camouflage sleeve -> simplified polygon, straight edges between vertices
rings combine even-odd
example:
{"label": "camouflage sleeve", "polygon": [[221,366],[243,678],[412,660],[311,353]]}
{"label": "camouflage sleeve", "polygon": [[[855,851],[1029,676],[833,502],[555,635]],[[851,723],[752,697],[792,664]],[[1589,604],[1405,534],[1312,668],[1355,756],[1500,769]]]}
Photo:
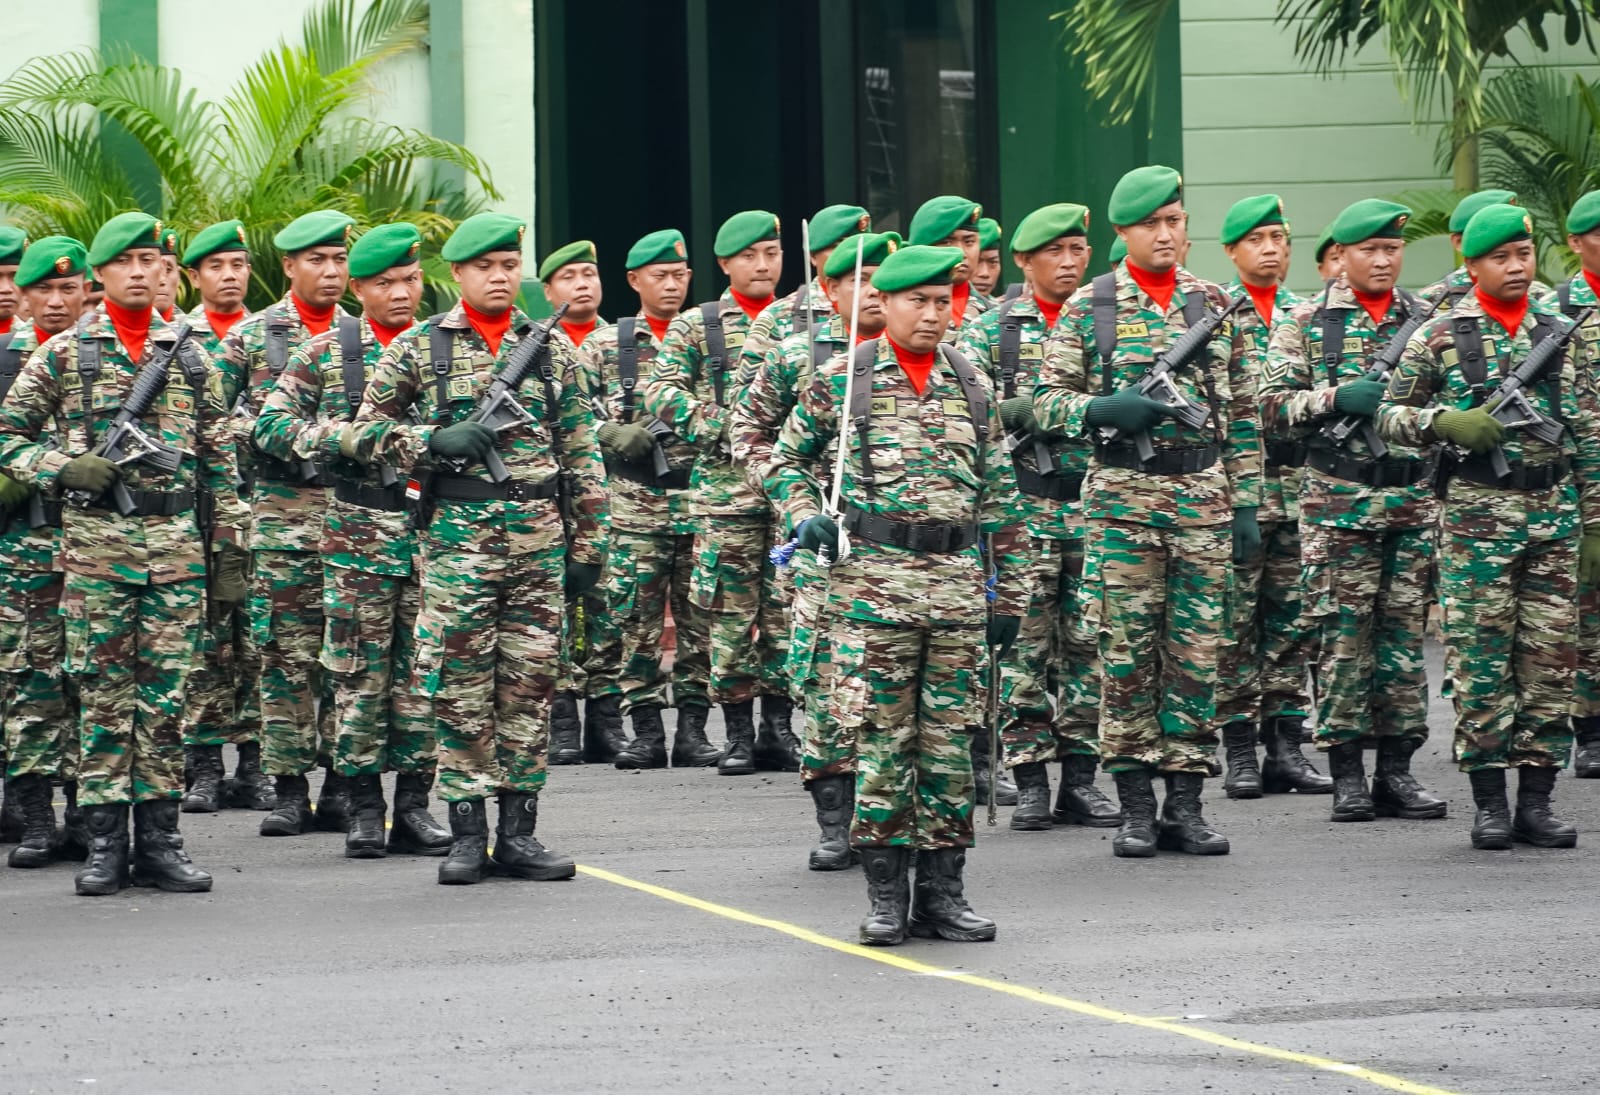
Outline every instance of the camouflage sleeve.
{"label": "camouflage sleeve", "polygon": [[785,341],[767,352],[762,363],[734,401],[730,430],[733,461],[742,468],[747,481],[759,492],[764,490],[765,469],[771,459],[773,447],[779,431],[793,406],[791,396],[797,373],[790,360],[798,340],[798,352],[807,353],[803,335]]}
{"label": "camouflage sleeve", "polygon": [[1586,340],[1577,337],[1569,347],[1562,380],[1564,412],[1574,445],[1573,468],[1579,489],[1581,518],[1585,531],[1600,531],[1600,394],[1596,390],[1592,353]]}
{"label": "camouflage sleeve", "polygon": [[990,340],[988,336],[989,325],[980,321],[966,326],[956,341],[956,349],[977,368],[987,374],[998,391],[1000,380],[995,373],[995,366],[991,356]]}
{"label": "camouflage sleeve", "polygon": [[336,433],[339,425],[319,415],[323,395],[319,362],[336,336],[331,331],[315,337],[293,351],[282,374],[260,408],[253,432],[254,445],[263,452],[284,461],[314,458],[332,426]]}
{"label": "camouflage sleeve", "polygon": [[1084,416],[1088,406],[1095,396],[1091,393],[1087,364],[1095,351],[1092,328],[1086,304],[1080,309],[1074,302],[1058,321],[1056,329],[1044,345],[1039,383],[1034,392],[1033,408],[1040,429],[1068,437],[1086,437],[1090,431]]}
{"label": "camouflage sleeve", "polygon": [[591,334],[573,355],[579,383],[585,398],[589,400],[592,412],[596,400],[604,407],[606,394],[604,382],[604,363],[606,353],[616,345],[604,336],[615,331],[613,327]]}
{"label": "camouflage sleeve", "polygon": [[39,442],[40,435],[61,405],[61,394],[59,350],[65,344],[63,336],[57,336],[37,349],[22,366],[16,379],[0,406],[0,468],[19,482],[34,484],[41,494],[53,494],[55,478],[70,459],[67,454]]}
{"label": "camouflage sleeve", "polygon": [[226,542],[248,549],[253,519],[250,508],[239,498],[237,485],[239,474],[235,435],[227,406],[224,381],[220,371],[214,367],[207,370],[206,391],[196,394],[206,404],[197,418],[196,458],[202,480],[213,501],[213,536],[217,543]]}
{"label": "camouflage sleeve", "polygon": [[785,421],[774,445],[763,483],[763,491],[771,501],[775,510],[786,517],[791,533],[805,520],[821,512],[824,505],[823,487],[818,464],[838,429],[838,408],[843,399],[842,388],[845,372],[841,369],[836,375],[819,369]]}
{"label": "camouflage sleeve", "polygon": [[1431,445],[1439,440],[1432,430],[1432,423],[1442,408],[1428,408],[1443,383],[1435,349],[1429,341],[1426,327],[1411,338],[1390,378],[1383,401],[1374,417],[1374,425],[1380,437],[1388,443],[1416,447]]}
{"label": "camouflage sleeve", "polygon": [[556,456],[574,483],[568,531],[571,544],[570,555],[576,561],[599,565],[604,563],[609,540],[609,498],[603,460],[598,448],[596,424],[587,389],[582,383],[577,355],[552,343],[551,354],[562,385],[557,396],[562,432],[562,452]]}
{"label": "camouflage sleeve", "polygon": [[698,399],[694,393],[696,367],[701,358],[699,324],[686,312],[673,320],[652,363],[649,375],[641,386],[641,404],[647,413],[660,419],[686,442],[708,449],[722,436],[727,412],[712,401]]}
{"label": "camouflage sleeve", "polygon": [[353,441],[358,460],[364,463],[385,463],[396,468],[409,468],[421,463],[428,452],[435,425],[410,423],[406,419],[419,394],[421,352],[418,347],[418,327],[394,339],[375,364],[354,424]]}
{"label": "camouflage sleeve", "polygon": [[1015,478],[1014,465],[1003,444],[1005,433],[998,411],[997,402],[991,397],[985,456],[982,530],[989,538],[996,562],[998,578],[994,610],[996,614],[1021,616],[1027,613],[1031,587],[1030,576],[1034,565],[1024,524],[1025,515]]}
{"label": "camouflage sleeve", "polygon": [[1260,415],[1263,428],[1269,435],[1288,438],[1303,437],[1321,424],[1322,419],[1333,412],[1334,388],[1316,388],[1309,360],[1309,344],[1306,325],[1312,313],[1312,306],[1303,306],[1292,311],[1272,328],[1261,374],[1260,396]]}
{"label": "camouflage sleeve", "polygon": [[223,400],[230,413],[229,424],[234,435],[236,451],[253,445],[254,420],[259,408],[253,398],[249,383],[252,367],[252,356],[263,356],[259,352],[252,354],[252,347],[259,339],[256,333],[263,322],[252,315],[236,325],[223,340],[213,360],[221,379]]}
{"label": "camouflage sleeve", "polygon": [[739,366],[737,373],[737,386],[742,389],[748,385],[770,356],[779,346],[773,337],[777,319],[777,306],[773,304],[763,309],[752,322],[741,350]]}
{"label": "camouflage sleeve", "polygon": [[1235,508],[1256,508],[1262,504],[1263,459],[1261,439],[1261,425],[1256,378],[1246,355],[1246,339],[1238,324],[1229,320],[1211,344],[1226,385],[1226,392],[1218,392],[1219,412],[1225,414],[1223,457],[1232,492],[1231,504]]}

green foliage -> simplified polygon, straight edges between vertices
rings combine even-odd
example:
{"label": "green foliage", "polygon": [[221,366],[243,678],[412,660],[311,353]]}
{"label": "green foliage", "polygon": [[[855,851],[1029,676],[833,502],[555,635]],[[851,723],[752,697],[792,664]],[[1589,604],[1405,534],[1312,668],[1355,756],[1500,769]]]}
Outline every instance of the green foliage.
{"label": "green foliage", "polygon": [[[469,179],[488,199],[498,199],[486,164],[463,146],[360,116],[373,97],[373,71],[383,62],[427,46],[427,0],[376,0],[357,15],[357,0],[322,0],[303,20],[301,45],[277,44],[252,65],[220,102],[202,101],[177,69],[153,65],[137,58],[84,51],[33,58],[0,84],[0,209],[35,236],[60,232],[88,241],[108,216],[138,206],[128,168],[107,156],[99,131],[106,122],[118,123],[143,148],[161,182],[162,218],[187,235],[215,221],[236,217],[245,223],[254,261],[248,306],[258,308],[281,296],[286,288],[272,235],[300,213],[327,207],[342,209],[364,226],[393,221],[413,221],[434,255],[457,221],[480,207],[453,177]],[[449,293],[448,270],[433,261],[424,268],[435,293]]]}
{"label": "green foliage", "polygon": [[1161,26],[1177,3],[1173,0],[1080,0],[1071,9],[1053,14],[1051,19],[1063,22],[1065,37],[1085,67],[1085,87],[1091,99],[1104,107],[1103,125],[1119,125],[1129,123],[1141,98],[1148,103],[1153,120],[1158,77],[1155,64],[1156,44]]}

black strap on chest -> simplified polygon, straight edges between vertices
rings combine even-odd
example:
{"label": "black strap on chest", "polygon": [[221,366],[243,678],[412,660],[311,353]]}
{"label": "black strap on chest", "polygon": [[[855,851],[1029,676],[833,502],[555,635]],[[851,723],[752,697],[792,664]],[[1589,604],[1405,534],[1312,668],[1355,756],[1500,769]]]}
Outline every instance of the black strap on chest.
{"label": "black strap on chest", "polygon": [[[1095,344],[1102,363],[1102,394],[1110,394],[1113,389],[1112,360],[1117,344],[1117,285],[1115,273],[1111,272],[1096,277],[1091,284],[1091,311]],[[1184,293],[1183,313],[1187,327],[1193,327],[1204,318],[1206,307],[1204,296],[1199,290]]]}
{"label": "black strap on chest", "polygon": [[716,405],[720,407],[726,406],[725,395],[727,352],[720,300],[700,304],[707,350],[705,366],[712,383]]}
{"label": "black strap on chest", "polygon": [[288,340],[291,327],[291,322],[286,310],[280,305],[275,305],[267,310],[266,321],[264,354],[271,376],[276,379],[286,368],[288,356]]}
{"label": "black strap on chest", "polygon": [[[1316,317],[1321,345],[1321,359],[1329,386],[1336,386],[1341,383],[1339,368],[1344,356],[1344,340],[1351,309],[1343,308],[1331,308],[1327,306],[1328,296],[1325,292],[1323,307],[1318,310]],[[1399,325],[1403,326],[1419,305],[1415,297],[1406,291],[1396,288],[1395,297],[1400,306]],[[1383,348],[1381,344],[1374,348],[1379,352]]]}
{"label": "black strap on chest", "polygon": [[435,419],[439,424],[450,425],[448,382],[453,356],[453,334],[450,329],[440,326],[440,321],[446,317],[442,312],[429,318],[429,359],[434,378],[436,396]]}
{"label": "black strap on chest", "polygon": [[1557,288],[1558,305],[1561,312],[1570,319],[1575,318],[1582,309],[1573,302],[1572,295],[1574,281],[1567,281],[1560,284]]}
{"label": "black strap on chest", "polygon": [[84,428],[91,449],[95,443],[93,428],[94,384],[101,370],[102,360],[102,348],[100,340],[89,335],[89,326],[93,317],[91,313],[79,320],[78,327],[77,367],[80,376],[84,414]]}
{"label": "black strap on chest", "polygon": [[[1472,407],[1481,406],[1489,394],[1489,364],[1486,358],[1480,321],[1478,316],[1452,316],[1451,323],[1453,344],[1457,354],[1459,368],[1472,393]],[[1564,424],[1560,393],[1561,358],[1558,354],[1543,378],[1550,403],[1552,417]],[[1531,346],[1536,347],[1544,340],[1557,334],[1557,321],[1550,315],[1534,315],[1534,329],[1530,334]]]}
{"label": "black strap on chest", "polygon": [[20,336],[14,333],[0,337],[0,399],[4,398],[14,383],[20,371],[21,353],[12,347]]}
{"label": "black strap on chest", "polygon": [[[851,358],[850,403],[846,411],[857,441],[862,472],[861,479],[869,499],[874,495],[875,479],[870,453],[870,439],[873,367],[877,356],[878,339],[859,344]],[[977,441],[975,471],[981,485],[985,477],[990,399],[977,370],[965,356],[945,343],[938,348],[960,384]]]}
{"label": "black strap on chest", "polygon": [[1016,398],[1016,376],[1020,361],[1021,321],[1011,314],[1015,301],[1009,299],[1001,305],[998,315],[1000,335],[998,347],[998,362],[1000,375],[1002,399]]}
{"label": "black strap on chest", "polygon": [[364,360],[365,352],[362,343],[360,327],[361,319],[349,316],[341,316],[338,320],[338,341],[344,390],[349,419],[354,420],[361,405],[366,385]]}
{"label": "black strap on chest", "polygon": [[838,351],[840,343],[823,337],[824,330],[819,328],[812,338],[810,355],[813,374]]}
{"label": "black strap on chest", "polygon": [[639,377],[639,349],[640,335],[636,328],[636,318],[631,316],[618,319],[617,352],[617,375],[621,398],[621,413],[623,423],[632,423],[634,399]]}

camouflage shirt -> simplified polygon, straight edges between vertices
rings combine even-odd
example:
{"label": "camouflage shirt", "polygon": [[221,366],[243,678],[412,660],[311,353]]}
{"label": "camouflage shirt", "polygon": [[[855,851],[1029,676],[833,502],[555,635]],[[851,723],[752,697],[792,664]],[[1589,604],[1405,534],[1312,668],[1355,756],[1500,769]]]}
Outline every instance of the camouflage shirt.
{"label": "camouflage shirt", "polygon": [[[806,312],[809,307],[813,328],[820,327],[835,313],[832,303],[821,287],[820,279],[813,277],[809,282],[770,304],[752,320],[740,357],[741,367],[740,387],[744,385],[767,358],[768,354],[794,334],[804,331]],[[806,302],[805,307],[800,304],[802,294]]]}
{"label": "camouflage shirt", "polygon": [[[30,356],[0,409],[0,468],[21,482],[34,484],[48,499],[62,496],[57,476],[73,457],[90,452],[119,410],[141,366],[172,345],[175,328],[154,314],[141,358],[131,361],[102,305],[69,330],[50,339]],[[178,360],[168,363],[166,387],[140,423],[152,439],[183,452],[178,471],[169,474],[137,461],[122,466],[120,480],[131,490],[162,492],[209,490],[215,499],[215,540],[248,547],[252,517],[235,490],[237,468],[219,375],[208,368],[205,392],[195,392]],[[65,571],[108,581],[159,584],[205,577],[203,542],[195,508],[170,516],[127,516],[100,508],[82,509],[69,504],[63,510],[62,554]],[[100,343],[101,366],[88,398],[78,366],[80,336]],[[61,425],[59,450],[41,441],[53,419]]]}
{"label": "camouflage shirt", "polygon": [[969,294],[967,303],[961,315],[957,316],[952,309],[951,323],[943,341],[952,345],[957,344],[966,328],[978,321],[983,315],[993,310],[996,306],[988,296],[972,288]]}
{"label": "camouflage shirt", "polygon": [[[47,525],[35,529],[29,527],[30,498],[18,504],[4,520],[4,530],[0,532],[0,566],[9,570],[42,573],[61,570],[60,549],[60,529]],[[19,368],[39,346],[36,327],[31,323],[18,321],[14,326],[8,347],[18,355]],[[60,445],[59,431],[53,419],[42,428],[40,436],[45,446]],[[0,335],[0,345],[4,344],[8,336]]]}
{"label": "camouflage shirt", "polygon": [[[1268,439],[1263,443],[1263,504],[1257,518],[1263,523],[1298,521],[1298,496],[1302,475],[1301,467],[1277,465],[1271,461],[1272,440]],[[1262,380],[1270,339],[1270,331],[1251,302],[1236,314],[1236,325],[1243,341],[1245,363],[1259,390]],[[1304,302],[1297,296],[1280,286],[1276,296],[1272,313],[1272,329],[1282,324],[1290,311]],[[1226,289],[1230,296],[1248,292],[1237,276]]]}
{"label": "camouflage shirt", "polygon": [[[1000,573],[996,613],[1023,615],[1029,595],[1028,550],[1011,464],[1002,450],[999,414],[991,394],[985,442],[980,456],[979,438],[961,383],[941,357],[935,361],[920,395],[899,365],[888,339],[876,339],[875,348],[867,437],[848,436],[841,500],[901,522],[981,523],[984,532],[993,535]],[[908,626],[974,625],[984,620],[986,565],[977,546],[958,553],[917,552],[853,537],[851,555],[828,571],[832,609],[854,619]],[[837,437],[845,406],[849,355],[840,354],[821,367],[785,423],[774,448],[766,489],[792,528],[822,510],[828,470],[820,462]],[[873,487],[869,490],[863,478],[862,440],[870,451]]]}
{"label": "camouflage shirt", "polygon": [[[754,488],[764,491],[768,465],[779,432],[798,401],[799,394],[811,384],[815,358],[802,330],[768,350],[763,363],[740,393],[735,405],[730,430],[734,460]],[[843,351],[848,338],[845,318],[835,315],[814,331],[815,346],[825,360]]]}
{"label": "camouflage shirt", "polygon": [[[429,444],[435,429],[467,419],[532,323],[517,310],[496,354],[469,323],[460,303],[437,319],[437,328],[450,333],[450,366],[445,378],[437,377],[430,361],[434,321],[423,322],[397,337],[379,357],[356,421],[355,445],[361,460],[370,464],[381,460],[398,468],[433,467]],[[544,385],[537,366],[525,380],[517,396],[534,421],[499,433],[498,450],[515,483],[541,484],[566,469],[574,482],[570,518],[571,560],[599,565],[604,558],[608,529],[606,480],[596,443],[594,418],[567,342],[552,339],[548,345],[563,449],[554,452]],[[450,551],[510,555],[544,551],[559,543],[565,531],[555,500],[440,501],[420,544]],[[481,465],[465,474],[482,476]]]}
{"label": "camouflage shirt", "polygon": [[[360,466],[340,455],[340,432],[352,419],[384,348],[365,319],[356,320],[361,337],[363,389],[352,394],[347,390],[338,338],[339,325],[296,346],[255,421],[254,442],[261,451],[280,460],[295,462],[313,459],[353,484],[382,489],[386,465]],[[413,568],[417,542],[404,513],[370,508],[331,497],[325,512],[320,550],[328,564],[376,574],[409,575]],[[387,468],[396,483],[403,489],[408,468]]]}
{"label": "camouflage shirt", "polygon": [[[1562,356],[1559,379],[1529,387],[1525,395],[1542,416],[1560,419],[1567,428],[1559,445],[1553,447],[1516,428],[1508,428],[1501,446],[1508,463],[1534,466],[1569,459],[1572,473],[1550,489],[1528,491],[1504,489],[1451,478],[1443,508],[1444,531],[1478,539],[1521,541],[1575,537],[1583,527],[1600,527],[1600,409],[1584,343],[1576,339]],[[1532,300],[1520,326],[1512,336],[1485,315],[1474,293],[1458,301],[1450,316],[1434,318],[1412,337],[1390,383],[1376,420],[1381,437],[1397,445],[1430,446],[1441,442],[1432,425],[1441,411],[1473,407],[1529,355],[1536,317],[1559,315],[1546,300]],[[1478,318],[1487,370],[1483,391],[1475,393],[1459,366],[1451,321],[1467,316]]]}
{"label": "camouflage shirt", "polygon": [[[1207,348],[1173,378],[1186,399],[1212,408],[1208,423],[1198,430],[1172,418],[1162,418],[1150,432],[1156,449],[1219,445],[1222,458],[1209,468],[1192,474],[1162,475],[1108,466],[1092,455],[1083,492],[1083,511],[1086,518],[1118,520],[1158,527],[1203,527],[1230,523],[1233,509],[1261,505],[1262,461],[1256,387],[1243,361],[1242,345],[1230,321],[1221,326]],[[1135,283],[1123,264],[1115,267],[1117,340],[1108,375],[1096,345],[1092,313],[1092,284],[1081,287],[1067,304],[1047,344],[1033,406],[1040,428],[1072,437],[1093,436],[1084,414],[1093,399],[1139,382],[1162,351],[1188,330],[1182,307],[1187,293],[1202,293],[1212,310],[1227,306],[1224,290],[1179,268],[1176,289],[1165,313]]]}
{"label": "camouflage shirt", "polygon": [[[1340,279],[1315,298],[1294,308],[1271,333],[1261,390],[1263,420],[1269,435],[1326,449],[1332,444],[1321,436],[1321,427],[1342,417],[1334,412],[1335,387],[1364,377],[1372,358],[1383,350],[1404,323],[1403,302],[1397,293],[1382,321],[1375,324],[1348,284]],[[1332,476],[1309,466],[1303,469],[1299,514],[1302,522],[1354,529],[1414,528],[1432,524],[1437,518],[1437,506],[1430,483],[1378,488]],[[1323,330],[1318,314],[1324,308],[1345,313],[1343,341],[1337,365],[1330,371],[1323,361]],[[1359,430],[1341,446],[1345,455],[1371,460],[1371,451]],[[1427,454],[1392,452],[1387,459],[1417,459]]]}

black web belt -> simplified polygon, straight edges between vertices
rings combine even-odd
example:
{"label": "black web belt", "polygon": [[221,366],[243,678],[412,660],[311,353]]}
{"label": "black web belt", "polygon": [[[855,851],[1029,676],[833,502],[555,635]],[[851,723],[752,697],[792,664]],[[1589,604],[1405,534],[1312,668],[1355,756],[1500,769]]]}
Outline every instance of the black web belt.
{"label": "black web belt", "polygon": [[1046,476],[1015,463],[1014,472],[1019,490],[1027,496],[1062,502],[1079,501],[1084,477],[1082,473],[1059,474]]}
{"label": "black web belt", "polygon": [[334,495],[339,501],[371,510],[400,513],[406,510],[404,487],[399,484],[388,487],[373,487],[340,479],[334,486]]}
{"label": "black web belt", "polygon": [[852,534],[870,542],[925,553],[952,553],[962,551],[978,542],[979,530],[976,525],[944,522],[903,522],[872,513],[850,503],[844,513],[844,527]]}
{"label": "black web belt", "polygon": [[1317,470],[1335,478],[1375,488],[1409,487],[1428,480],[1434,471],[1436,460],[1431,456],[1424,460],[1396,459],[1374,460],[1345,455],[1324,449],[1311,449],[1306,462]]}
{"label": "black web belt", "polygon": [[257,479],[294,486],[313,487],[327,487],[336,486],[339,480],[319,462],[314,462],[315,475],[308,480],[304,474],[301,464],[284,461],[264,453],[257,452],[250,455]]}
{"label": "black web belt", "polygon": [[1265,446],[1265,461],[1268,467],[1302,467],[1306,462],[1310,450],[1306,444],[1300,442],[1280,441],[1268,441]]}
{"label": "black web belt", "polygon": [[1489,459],[1485,457],[1473,457],[1458,463],[1451,477],[1487,486],[1520,491],[1546,490],[1561,482],[1571,471],[1570,461],[1563,459],[1552,463],[1533,465],[1514,463],[1510,465],[1510,474],[1503,478],[1495,475]]}
{"label": "black web belt", "polygon": [[1173,475],[1190,474],[1209,469],[1220,460],[1220,448],[1216,445],[1161,448],[1156,448],[1153,459],[1147,462],[1141,460],[1133,443],[1126,442],[1117,444],[1097,446],[1096,453],[1102,465],[1160,475]]}
{"label": "black web belt", "polygon": [[[127,516],[173,516],[188,512],[194,508],[196,497],[194,491],[159,492],[130,489],[128,492],[133,501],[134,511]],[[109,492],[91,501],[92,508],[116,511],[116,507]]]}
{"label": "black web belt", "polygon": [[557,495],[559,475],[537,483],[513,480],[497,484],[476,477],[439,474],[432,479],[433,494],[438,500],[455,501],[477,501],[498,500],[518,502],[553,499]]}

